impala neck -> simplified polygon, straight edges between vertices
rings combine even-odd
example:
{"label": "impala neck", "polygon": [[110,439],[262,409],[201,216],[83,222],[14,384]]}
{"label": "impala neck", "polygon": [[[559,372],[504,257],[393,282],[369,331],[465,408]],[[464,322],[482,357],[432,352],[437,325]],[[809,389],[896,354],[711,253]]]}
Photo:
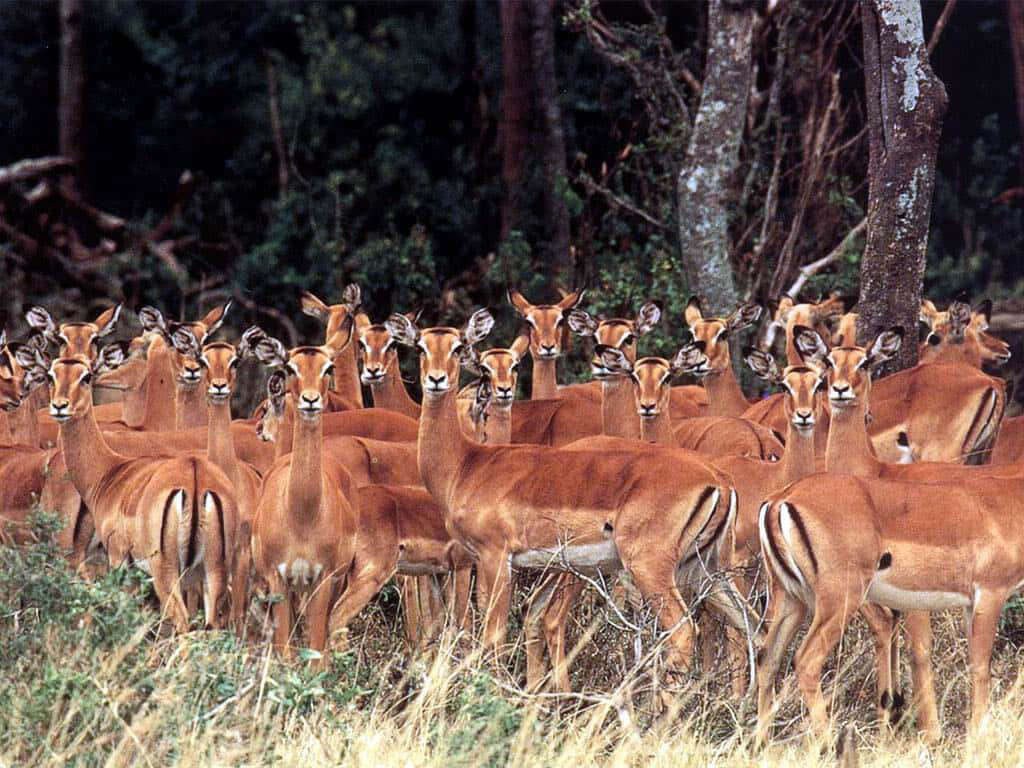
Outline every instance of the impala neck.
{"label": "impala neck", "polygon": [[481,442],[491,445],[506,445],[511,443],[512,406],[497,406],[491,405],[488,411]]}
{"label": "impala neck", "polygon": [[662,409],[654,418],[640,418],[641,439],[645,442],[663,445],[676,446],[677,442],[672,428],[670,416],[667,409]]}
{"label": "impala neck", "polygon": [[559,398],[557,382],[557,358],[541,358],[534,356],[533,361],[531,392],[531,399],[535,400],[548,399],[554,399]]}
{"label": "impala neck", "polygon": [[193,386],[177,386],[175,396],[175,429],[179,431],[192,428],[207,426],[208,417],[204,388],[201,384]]}
{"label": "impala neck", "polygon": [[401,373],[397,360],[393,360],[381,381],[370,385],[374,407],[395,411],[418,419],[420,407],[410,395],[401,378]]}
{"label": "impala neck", "polygon": [[39,406],[37,397],[32,393],[13,411],[8,413],[8,422],[11,435],[11,443],[22,444],[38,448],[41,441],[37,411]]}
{"label": "impala neck", "polygon": [[286,500],[287,508],[292,519],[312,521],[318,518],[323,494],[323,473],[322,458],[323,436],[323,423],[322,414],[312,419],[296,417],[294,421],[293,449],[291,455]]}
{"label": "impala neck", "polygon": [[13,436],[10,427],[8,413],[0,413],[0,446],[9,446],[14,444]]}
{"label": "impala neck", "polygon": [[707,392],[708,404],[708,415],[715,416],[738,416],[745,412],[750,406],[740,386],[730,365],[720,372],[709,373],[704,379],[704,386]]}
{"label": "impala neck", "polygon": [[175,404],[176,396],[169,351],[163,339],[157,338],[151,343],[147,358],[147,364],[143,426],[149,430],[172,431],[176,428]]}
{"label": "impala neck", "polygon": [[289,396],[288,396],[281,422],[278,427],[277,434],[275,440],[275,459],[292,452],[295,429],[294,425],[295,421],[295,412]]}
{"label": "impala neck", "polygon": [[223,470],[234,484],[237,458],[230,429],[231,416],[229,399],[223,401],[209,401],[208,406],[209,411],[207,449],[207,458]]}
{"label": "impala neck", "polygon": [[454,386],[441,398],[424,397],[418,431],[417,456],[418,467],[426,488],[435,499],[447,501],[460,466],[468,453],[473,450],[473,445],[461,431],[457,409],[457,390]]}
{"label": "impala neck", "polygon": [[632,383],[622,376],[617,376],[602,380],[602,434],[612,436],[639,439],[641,435],[640,420],[636,410],[635,397]]}
{"label": "impala neck", "polygon": [[851,474],[867,476],[878,476],[881,470],[881,464],[877,457],[866,428],[866,397],[860,397],[856,406],[842,409],[832,408],[825,455],[826,461],[826,471],[834,473]]}
{"label": "impala neck", "polygon": [[809,432],[802,432],[795,428],[790,421],[787,430],[785,449],[780,464],[782,476],[780,488],[801,479],[815,472],[815,434],[820,427],[819,425]]}
{"label": "impala neck", "polygon": [[145,376],[139,388],[130,388],[124,391],[122,401],[122,419],[127,426],[136,428],[144,426],[146,413],[147,383],[149,376]]}
{"label": "impala neck", "polygon": [[357,403],[359,408],[364,407],[362,389],[359,374],[356,353],[357,344],[349,344],[333,361],[335,371],[333,388],[351,402]]}
{"label": "impala neck", "polygon": [[59,424],[59,442],[72,483],[89,506],[93,509],[91,493],[114,468],[125,460],[110,448],[100,431],[91,406],[84,414]]}

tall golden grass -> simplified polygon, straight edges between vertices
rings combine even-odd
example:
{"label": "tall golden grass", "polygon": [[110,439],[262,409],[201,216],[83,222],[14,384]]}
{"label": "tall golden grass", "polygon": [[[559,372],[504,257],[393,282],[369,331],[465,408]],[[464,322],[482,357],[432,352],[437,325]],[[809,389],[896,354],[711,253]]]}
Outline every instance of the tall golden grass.
{"label": "tall golden grass", "polygon": [[[804,738],[802,708],[791,683],[785,684],[774,744],[759,752],[753,748],[751,704],[732,698],[721,673],[693,680],[672,692],[672,713],[660,707],[647,670],[629,670],[636,640],[607,625],[597,604],[578,621],[572,636],[588,638],[574,660],[574,696],[530,695],[522,689],[522,649],[512,646],[509,659],[497,666],[450,633],[424,652],[411,656],[401,641],[391,592],[366,611],[351,633],[349,651],[331,653],[326,671],[316,670],[305,653],[289,663],[277,659],[263,642],[242,643],[226,632],[195,632],[183,637],[162,637],[158,618],[147,605],[145,584],[134,575],[117,572],[90,583],[71,575],[50,547],[42,545],[24,550],[0,550],[0,765],[27,765],[538,766],[796,766],[804,768],[837,764],[834,749]],[[827,674],[838,731],[847,727],[860,766],[1024,766],[1024,691],[1018,674],[1022,655],[1013,614],[1006,616],[993,666],[997,681],[991,717],[977,739],[965,745],[963,733],[968,687],[961,614],[937,616],[936,666],[946,739],[935,748],[922,746],[909,723],[894,733],[880,732],[874,722],[873,652],[869,634],[861,627],[852,627]]]}

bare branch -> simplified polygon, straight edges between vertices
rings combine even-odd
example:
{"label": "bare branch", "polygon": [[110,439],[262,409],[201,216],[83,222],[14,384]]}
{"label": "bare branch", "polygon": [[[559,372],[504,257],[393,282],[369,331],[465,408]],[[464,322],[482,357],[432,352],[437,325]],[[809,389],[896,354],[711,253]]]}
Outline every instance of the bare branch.
{"label": "bare branch", "polygon": [[0,186],[5,186],[20,181],[67,170],[73,167],[74,163],[68,158],[57,156],[46,157],[22,160],[5,167],[0,167]]}
{"label": "bare branch", "polygon": [[668,225],[622,198],[618,196],[605,186],[599,184],[588,174],[582,173],[578,178],[588,192],[600,194],[611,204],[642,219],[649,224],[661,230],[666,231],[670,229]]}
{"label": "bare branch", "polygon": [[845,253],[850,244],[865,230],[868,219],[864,218],[853,228],[847,234],[837,246],[825,256],[815,261],[800,267],[798,276],[786,293],[790,296],[797,297],[809,278],[834,262]]}
{"label": "bare branch", "polygon": [[940,38],[956,4],[957,0],[947,0],[946,4],[941,14],[934,27],[930,38],[927,45],[927,52],[930,57]]}

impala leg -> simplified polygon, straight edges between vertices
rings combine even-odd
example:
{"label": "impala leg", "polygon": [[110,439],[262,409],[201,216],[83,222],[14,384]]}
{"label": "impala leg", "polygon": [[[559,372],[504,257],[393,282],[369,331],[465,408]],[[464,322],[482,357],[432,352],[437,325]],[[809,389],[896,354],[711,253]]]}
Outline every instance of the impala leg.
{"label": "impala leg", "polygon": [[758,711],[756,741],[759,746],[765,743],[769,735],[773,712],[775,680],[786,652],[802,624],[807,611],[806,606],[796,598],[790,595],[772,578],[769,587],[769,596],[766,614],[768,629],[764,643],[757,657]]}
{"label": "impala leg", "polygon": [[[691,666],[696,630],[693,620],[676,582],[675,554],[648,552],[639,563],[636,559],[624,564],[630,571],[634,581],[646,600],[657,612],[659,624],[667,631],[673,631],[667,642],[666,666],[669,675],[675,677],[686,674]],[[620,553],[624,550],[620,544]]]}
{"label": "impala leg", "polygon": [[290,658],[291,652],[290,644],[292,627],[292,608],[291,603],[292,595],[289,587],[275,570],[268,576],[268,582],[270,594],[279,595],[283,598],[272,604],[272,615],[274,623],[273,644],[278,653],[284,658]]}
{"label": "impala leg", "polygon": [[448,599],[454,620],[454,626],[458,632],[467,635],[472,633],[472,617],[470,601],[471,593],[471,583],[472,567],[463,568],[450,570],[448,580]]}
{"label": "impala leg", "polygon": [[207,567],[204,572],[203,589],[206,629],[219,629],[223,627],[223,603],[227,595],[227,574],[223,566],[214,568]]}
{"label": "impala leg", "polygon": [[917,728],[923,739],[929,743],[936,743],[941,737],[931,657],[933,637],[929,613],[916,611],[906,613],[905,624],[910,654],[913,697],[913,707]]}
{"label": "impala leg", "polygon": [[251,546],[251,527],[249,523],[244,521],[239,523],[239,535],[234,556],[231,580],[231,624],[242,639],[245,639],[246,619],[249,603],[249,577],[252,565]]}
{"label": "impala leg", "polygon": [[[847,622],[846,612],[842,606],[849,605],[857,606],[856,595],[840,595],[838,601],[831,599],[826,603],[819,595],[815,605],[814,617],[806,636],[797,653],[795,660],[797,683],[809,713],[812,730],[817,736],[825,736],[828,732],[828,714],[827,705],[821,689],[821,674],[824,662],[841,638]],[[841,606],[839,610],[828,610],[831,604]]]}
{"label": "impala leg", "polygon": [[991,673],[990,667],[992,650],[1001,610],[1005,600],[1005,595],[982,591],[976,598],[972,608],[968,650],[969,663],[972,687],[971,696],[971,715],[968,731],[969,738],[974,738],[978,733],[989,705]]}
{"label": "impala leg", "polygon": [[348,577],[346,588],[334,606],[330,618],[330,634],[335,644],[342,649],[347,647],[347,632],[349,623],[380,591],[389,578],[391,570],[370,562],[358,563]]}
{"label": "impala leg", "polygon": [[585,588],[585,582],[569,574],[563,574],[560,588],[545,612],[543,618],[545,641],[553,669],[554,689],[561,692],[571,692],[571,687],[566,650],[566,633],[570,612]]}
{"label": "impala leg", "polygon": [[173,558],[164,558],[156,554],[150,561],[154,589],[161,607],[177,634],[182,634],[188,631],[189,625],[188,617],[180,586],[180,581],[176,565]]}
{"label": "impala leg", "polygon": [[328,623],[332,601],[334,584],[332,579],[328,575],[314,585],[312,593],[309,597],[305,608],[309,645],[311,649],[322,653],[316,666],[327,667],[327,655],[326,651]]}
{"label": "impala leg", "polygon": [[397,578],[403,610],[406,641],[412,651],[420,647],[423,630],[423,618],[419,590],[419,583],[416,577],[398,575]]}
{"label": "impala leg", "polygon": [[868,625],[874,637],[878,699],[877,704],[877,714],[879,722],[882,727],[896,725],[893,717],[896,698],[896,680],[892,663],[897,630],[897,618],[893,611],[887,608],[871,604],[863,604],[860,609],[860,613]]}
{"label": "impala leg", "polygon": [[509,559],[505,551],[481,553],[477,565],[478,587],[478,596],[485,612],[483,642],[485,647],[499,658],[507,635],[507,627],[511,588],[511,575]]}
{"label": "impala leg", "polygon": [[[714,585],[706,600],[709,608],[713,609],[726,620],[727,656],[730,665],[733,694],[738,697],[744,694],[748,664],[747,639],[749,633],[754,634],[751,640],[756,648],[762,644],[763,634],[756,629],[761,621],[757,613],[744,597],[730,574],[721,583]],[[713,618],[709,616],[709,626],[716,627]]]}
{"label": "impala leg", "polygon": [[532,692],[540,692],[546,671],[542,623],[552,601],[556,599],[560,591],[564,574],[555,572],[545,574],[540,584],[530,598],[525,611],[524,624],[524,631],[527,668],[527,689]]}

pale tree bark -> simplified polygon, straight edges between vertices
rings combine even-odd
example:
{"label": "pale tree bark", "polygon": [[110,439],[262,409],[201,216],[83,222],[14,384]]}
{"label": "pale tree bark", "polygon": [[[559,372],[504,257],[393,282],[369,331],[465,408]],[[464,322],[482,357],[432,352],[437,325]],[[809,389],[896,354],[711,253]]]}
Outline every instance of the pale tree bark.
{"label": "pale tree bark", "polygon": [[705,309],[717,314],[730,312],[740,302],[731,266],[728,211],[735,194],[733,181],[739,162],[739,149],[744,133],[751,76],[752,36],[755,14],[755,3],[724,0],[710,0],[708,18],[708,50],[700,102],[685,159],[678,178],[678,223],[682,263],[691,291],[703,297]]}
{"label": "pale tree bark", "polygon": [[[61,155],[74,163],[77,175],[82,173],[84,129],[84,103],[86,86],[83,5],[82,0],[60,0],[61,50],[59,80],[59,150]],[[73,197],[78,195],[75,174],[70,174],[62,178],[61,186],[66,195]]]}
{"label": "pale tree bark", "polygon": [[501,216],[501,240],[507,239],[511,231],[522,227],[525,203],[526,165],[531,117],[531,78],[529,6],[520,0],[500,0],[500,16],[502,43],[502,86],[500,128],[503,192]]}
{"label": "pale tree bark", "polygon": [[947,101],[945,87],[930,67],[924,39],[919,0],[863,0],[861,8],[864,46],[864,63],[870,149],[869,166],[868,234],[861,264],[858,339],[862,344],[870,340],[879,329],[899,325],[905,329],[907,336],[898,359],[889,365],[889,372],[917,364],[916,333],[928,238],[937,153]]}
{"label": "pale tree bark", "polygon": [[567,184],[565,143],[555,65],[555,53],[553,0],[531,0],[531,47],[539,137],[538,169],[540,178],[543,218],[543,240],[537,244],[538,256],[547,273],[553,277],[561,275],[563,280],[568,279],[573,266],[570,262],[569,243],[570,234],[568,209],[561,191]]}

